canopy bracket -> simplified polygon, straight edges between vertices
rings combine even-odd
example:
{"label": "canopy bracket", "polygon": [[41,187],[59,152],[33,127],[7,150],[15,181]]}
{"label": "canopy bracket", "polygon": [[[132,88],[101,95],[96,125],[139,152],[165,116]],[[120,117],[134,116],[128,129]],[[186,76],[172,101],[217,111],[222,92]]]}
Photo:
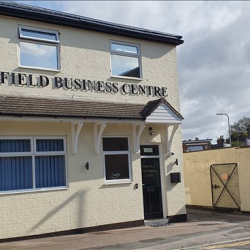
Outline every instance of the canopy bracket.
{"label": "canopy bracket", "polygon": [[78,152],[78,143],[80,132],[83,126],[83,122],[78,122],[76,123],[71,123],[71,127],[72,139],[72,153],[75,154]]}
{"label": "canopy bracket", "polygon": [[[167,153],[171,152],[172,148],[172,146],[173,138],[179,126],[179,124],[169,124],[166,126],[167,138]],[[170,127],[172,127],[172,129],[171,133],[170,133],[169,129],[170,131]]]}
{"label": "canopy bracket", "polygon": [[107,124],[105,123],[95,123],[94,126],[94,133],[95,149],[95,153],[99,153],[100,151],[100,143],[103,132],[105,129]]}
{"label": "canopy bracket", "polygon": [[[146,126],[145,124],[141,124],[137,125],[138,124],[133,124],[133,131],[134,147],[134,151],[135,153],[139,151],[140,145],[140,141],[141,135]],[[136,128],[139,127],[139,129]]]}

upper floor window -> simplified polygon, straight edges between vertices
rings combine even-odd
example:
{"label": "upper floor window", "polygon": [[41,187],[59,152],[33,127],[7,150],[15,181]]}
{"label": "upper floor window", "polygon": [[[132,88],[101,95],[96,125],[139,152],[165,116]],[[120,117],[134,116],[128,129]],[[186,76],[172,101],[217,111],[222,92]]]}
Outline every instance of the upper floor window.
{"label": "upper floor window", "polygon": [[20,66],[34,68],[54,70],[59,70],[59,43],[60,43],[58,31],[48,30],[37,28],[27,27],[23,26],[19,26],[20,50]]}
{"label": "upper floor window", "polygon": [[135,78],[141,78],[141,72],[140,53],[140,49],[139,45],[111,41],[110,47],[111,53],[111,58],[112,76],[130,77]]}

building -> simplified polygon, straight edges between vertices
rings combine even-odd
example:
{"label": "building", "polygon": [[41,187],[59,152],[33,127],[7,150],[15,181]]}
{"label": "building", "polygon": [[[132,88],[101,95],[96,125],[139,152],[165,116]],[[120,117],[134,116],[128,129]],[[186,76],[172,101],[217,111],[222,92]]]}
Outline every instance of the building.
{"label": "building", "polygon": [[182,37],[175,35],[110,23],[65,13],[13,3],[0,2],[0,132],[0,200],[1,208],[0,219],[1,223],[0,234],[1,239],[81,232],[144,225],[144,219],[155,218],[168,218],[170,222],[185,221],[186,217],[184,185],[182,179],[182,156],[180,124],[183,118],[179,111],[179,99],[176,54],[176,46],[183,43]]}
{"label": "building", "polygon": [[184,152],[190,152],[206,150],[210,150],[211,148],[211,143],[212,139],[203,139],[195,138],[195,140],[186,140],[182,141],[183,151]]}

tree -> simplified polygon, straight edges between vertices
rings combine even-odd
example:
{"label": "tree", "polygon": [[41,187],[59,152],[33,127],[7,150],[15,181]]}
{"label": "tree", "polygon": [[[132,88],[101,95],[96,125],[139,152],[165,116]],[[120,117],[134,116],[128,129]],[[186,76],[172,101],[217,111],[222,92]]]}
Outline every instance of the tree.
{"label": "tree", "polygon": [[231,125],[231,134],[232,146],[243,146],[244,144],[245,139],[248,137],[247,130],[248,127],[250,127],[250,118],[248,117],[243,117],[243,118],[238,120],[238,121],[233,124],[235,125]]}
{"label": "tree", "polygon": [[235,125],[231,125],[231,132],[247,132],[247,127],[250,127],[250,118],[248,117],[243,117],[243,118],[238,120],[238,121],[233,124]]}

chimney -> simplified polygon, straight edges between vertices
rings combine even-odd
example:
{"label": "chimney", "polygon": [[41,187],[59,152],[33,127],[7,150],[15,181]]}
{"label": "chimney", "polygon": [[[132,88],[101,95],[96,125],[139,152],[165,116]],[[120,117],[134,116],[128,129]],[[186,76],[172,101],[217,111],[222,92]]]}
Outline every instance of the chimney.
{"label": "chimney", "polygon": [[197,141],[200,139],[197,137],[194,139]]}

